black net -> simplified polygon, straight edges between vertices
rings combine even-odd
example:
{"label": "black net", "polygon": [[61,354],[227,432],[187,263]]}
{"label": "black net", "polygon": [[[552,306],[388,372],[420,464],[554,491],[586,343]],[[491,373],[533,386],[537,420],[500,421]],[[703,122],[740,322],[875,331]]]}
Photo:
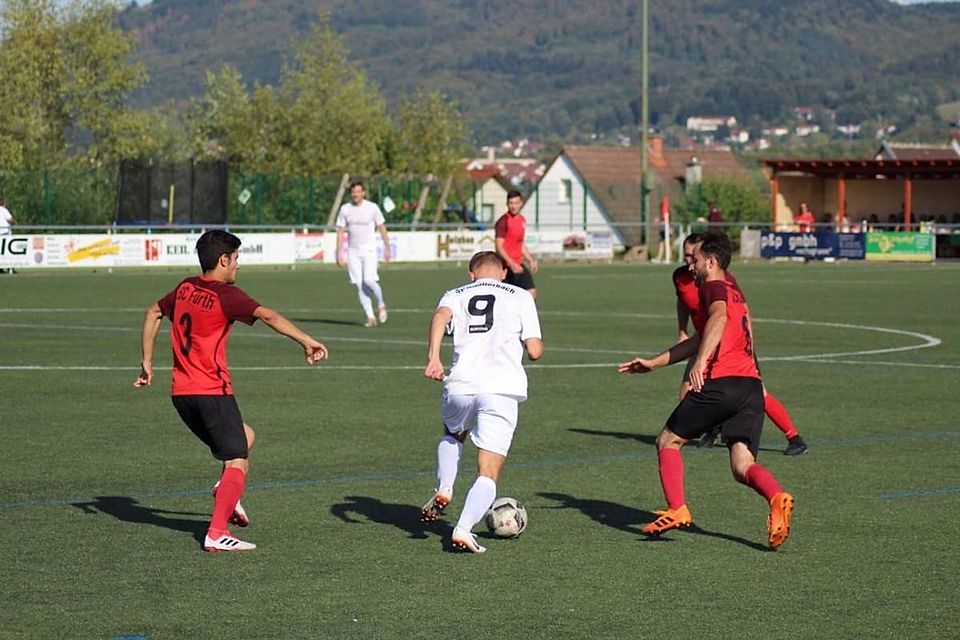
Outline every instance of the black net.
{"label": "black net", "polygon": [[228,171],[226,162],[206,163],[190,162],[174,164],[162,164],[133,160],[125,160],[120,163],[118,186],[116,224],[164,225],[169,224],[225,224],[227,219],[227,203]]}

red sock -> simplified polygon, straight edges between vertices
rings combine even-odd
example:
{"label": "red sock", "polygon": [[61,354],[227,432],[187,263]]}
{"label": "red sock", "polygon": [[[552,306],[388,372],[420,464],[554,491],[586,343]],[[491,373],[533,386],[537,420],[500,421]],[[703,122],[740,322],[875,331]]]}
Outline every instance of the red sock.
{"label": "red sock", "polygon": [[684,467],[680,450],[672,448],[665,448],[658,451],[659,467],[659,474],[668,509],[677,509],[685,504],[684,479]]}
{"label": "red sock", "polygon": [[234,467],[227,467],[223,472],[214,500],[213,514],[208,530],[219,536],[228,530],[228,521],[245,488],[245,474],[241,469]]}
{"label": "red sock", "polygon": [[769,502],[777,494],[783,491],[782,487],[770,471],[758,463],[753,463],[747,470],[745,477],[746,484],[760,494]]}
{"label": "red sock", "polygon": [[765,397],[764,402],[764,409],[766,414],[770,419],[785,435],[789,439],[799,434],[795,427],[786,409],[782,403],[771,394],[768,393]]}

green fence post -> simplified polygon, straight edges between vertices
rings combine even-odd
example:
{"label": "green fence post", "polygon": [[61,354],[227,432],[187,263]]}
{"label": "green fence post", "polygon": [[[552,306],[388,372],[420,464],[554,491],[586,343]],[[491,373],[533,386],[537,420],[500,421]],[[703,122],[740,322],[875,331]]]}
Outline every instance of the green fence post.
{"label": "green fence post", "polygon": [[583,184],[583,230],[586,231],[587,229],[587,204],[588,190],[588,186],[585,181]]}
{"label": "green fence post", "polygon": [[262,175],[258,172],[255,176],[254,193],[254,208],[256,224],[260,225],[262,221],[261,214],[261,197]]}

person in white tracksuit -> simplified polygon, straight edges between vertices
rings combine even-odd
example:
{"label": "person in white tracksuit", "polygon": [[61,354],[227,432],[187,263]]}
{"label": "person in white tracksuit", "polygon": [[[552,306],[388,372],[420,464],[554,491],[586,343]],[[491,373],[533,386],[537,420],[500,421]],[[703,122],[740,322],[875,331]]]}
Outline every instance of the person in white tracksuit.
{"label": "person in white tracksuit", "polygon": [[[362,181],[356,180],[350,183],[351,201],[341,206],[336,220],[337,234],[337,246],[336,253],[338,266],[342,266],[346,263],[350,280],[357,288],[359,300],[366,315],[365,327],[374,327],[387,321],[388,315],[383,293],[379,282],[376,231],[380,233],[383,243],[383,260],[389,262],[391,255],[389,240],[383,214],[377,204],[365,199],[365,187]],[[345,239],[347,243],[346,257],[342,251]],[[373,298],[377,304],[377,314],[373,309]]]}

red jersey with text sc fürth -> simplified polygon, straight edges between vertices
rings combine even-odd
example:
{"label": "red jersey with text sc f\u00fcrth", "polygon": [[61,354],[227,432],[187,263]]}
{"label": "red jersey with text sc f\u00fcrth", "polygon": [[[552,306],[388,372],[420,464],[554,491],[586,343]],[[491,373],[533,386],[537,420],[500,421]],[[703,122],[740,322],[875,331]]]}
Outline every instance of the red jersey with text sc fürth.
{"label": "red jersey with text sc f\u00fcrth", "polygon": [[513,215],[508,212],[502,215],[497,221],[495,225],[495,238],[503,238],[504,242],[504,250],[511,260],[519,264],[522,264],[522,258],[523,246],[525,235],[525,219],[522,214]]}
{"label": "red jersey with text sc f\u00fcrth", "polygon": [[700,304],[709,318],[709,308],[714,302],[721,301],[726,303],[726,312],[727,320],[719,345],[709,359],[705,374],[705,379],[715,379],[725,377],[740,377],[761,378],[755,359],[749,320],[749,312],[744,295],[735,281],[731,279],[710,281],[703,283],[700,288]]}
{"label": "red jersey with text sc f\u00fcrth", "polygon": [[171,341],[173,356],[173,378],[171,395],[233,395],[233,389],[227,362],[227,342],[234,322],[238,321],[251,325],[257,320],[253,313],[260,305],[235,285],[191,276],[185,280],[158,302],[162,314],[172,320]]}

